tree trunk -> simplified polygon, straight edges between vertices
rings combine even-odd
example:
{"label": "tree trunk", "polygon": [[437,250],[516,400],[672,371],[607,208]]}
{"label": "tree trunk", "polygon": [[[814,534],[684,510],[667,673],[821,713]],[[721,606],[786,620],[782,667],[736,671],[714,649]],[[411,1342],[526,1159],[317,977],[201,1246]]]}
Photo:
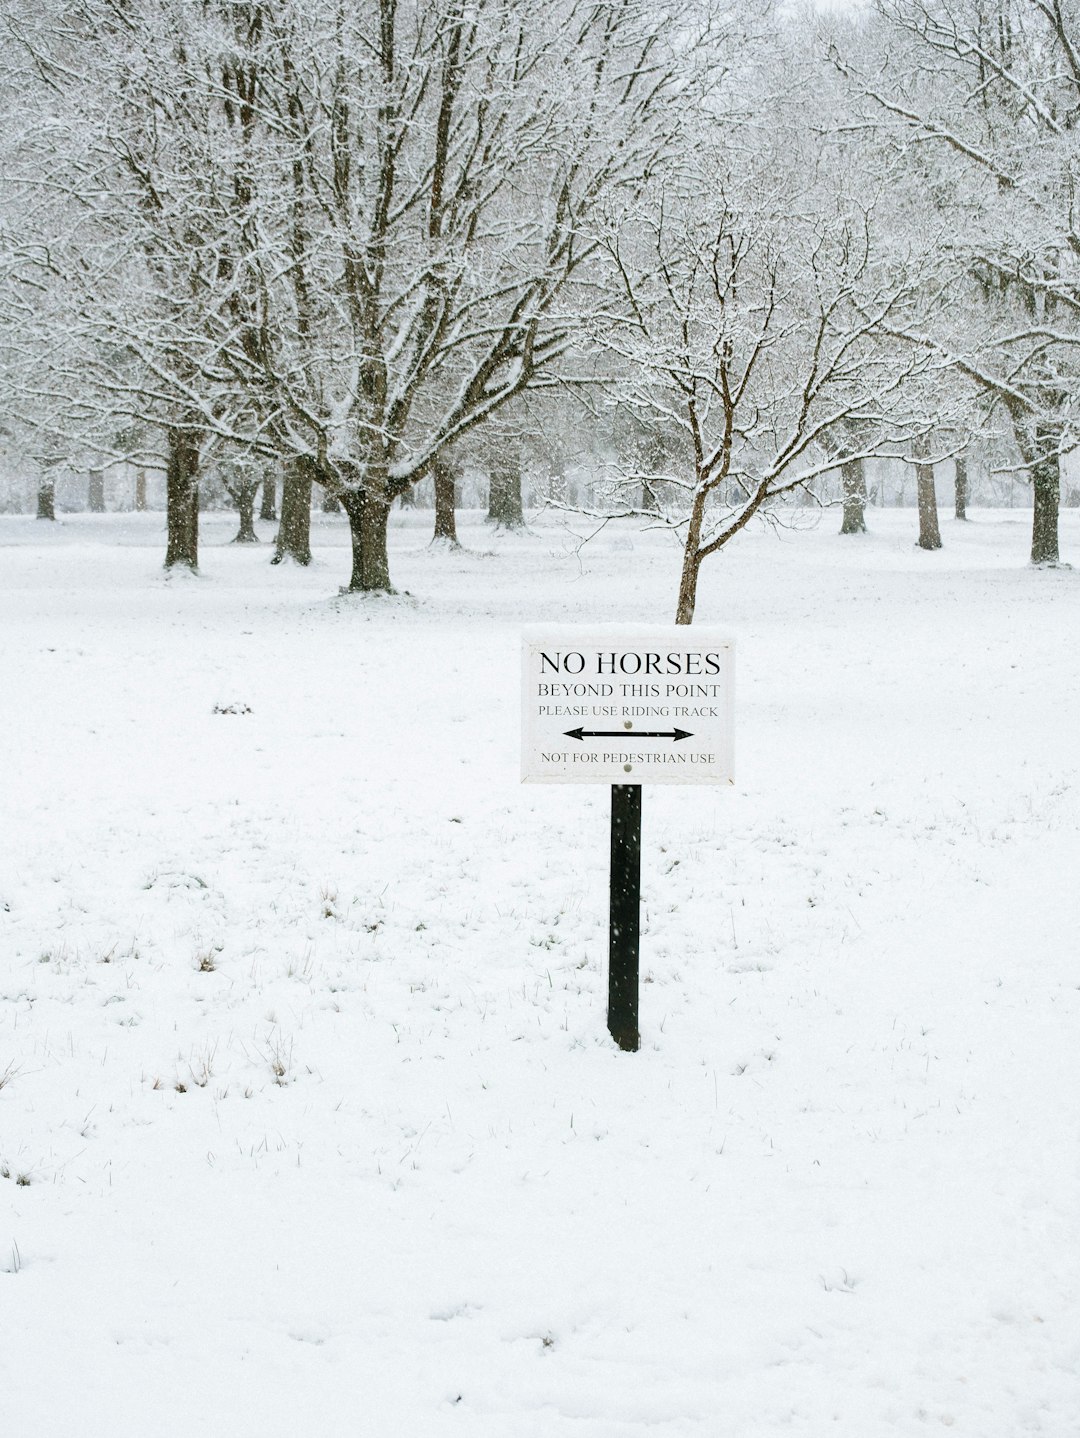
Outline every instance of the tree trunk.
{"label": "tree trunk", "polygon": [[917,494],[919,521],[918,547],[928,551],[942,548],[939,526],[935,488],[934,469],[931,463],[925,462],[929,454],[929,440],[924,436],[916,442],[916,455],[920,462],[916,464]]}
{"label": "tree trunk", "polygon": [[488,520],[501,529],[520,530],[525,527],[524,522],[521,475],[520,465],[516,462],[503,462],[493,467],[489,480],[489,501]]}
{"label": "tree trunk", "polygon": [[37,519],[55,521],[55,479],[51,476],[43,476],[39,481],[37,492],[37,506],[36,515]]}
{"label": "tree trunk", "polygon": [[967,461],[966,455],[960,454],[955,457],[955,519],[962,521],[968,520],[966,512],[969,488]]}
{"label": "tree trunk", "polygon": [[104,473],[99,470],[90,471],[88,486],[88,506],[91,513],[105,513],[105,499]]}
{"label": "tree trunk", "polygon": [[276,502],[276,479],[272,471],[266,474],[262,483],[262,496],[259,519],[269,522],[276,521],[278,517]]}
{"label": "tree trunk", "polygon": [[433,471],[435,502],[435,516],[433,542],[440,541],[451,547],[460,547],[456,531],[456,476],[453,466],[444,460],[436,460]]}
{"label": "tree trunk", "polygon": [[254,528],[254,510],[259,488],[258,484],[246,484],[237,488],[232,494],[239,516],[239,531],[232,542],[239,544],[260,544],[259,538]]}
{"label": "tree trunk", "polygon": [[701,558],[688,547],[684,552],[675,620],[676,625],[688,625],[692,623],[696,605],[696,594]]}
{"label": "tree trunk", "polygon": [[196,571],[198,566],[198,486],[199,455],[197,442],[190,432],[171,428],[168,432],[168,454],[166,479],[167,499],[167,551],[165,561],[166,569],[181,565]]}
{"label": "tree trunk", "polygon": [[337,495],[325,487],[321,486],[322,493],[321,498],[321,512],[325,514],[340,513],[342,508],[340,501]]}
{"label": "tree trunk", "polygon": [[1059,561],[1058,527],[1060,499],[1060,454],[1061,432],[1056,426],[1041,424],[1036,427],[1036,443],[1038,457],[1032,467],[1033,501],[1033,528],[1031,558],[1033,564],[1056,565]]}
{"label": "tree trunk", "polygon": [[675,621],[676,625],[688,625],[692,623],[696,606],[696,593],[701,562],[701,536],[705,513],[706,493],[699,473],[691,507],[687,532],[685,539]]}
{"label": "tree trunk", "polygon": [[135,490],[134,507],[137,512],[145,512],[147,508],[147,482],[145,470],[137,469],[135,479]]}
{"label": "tree trunk", "polygon": [[846,461],[841,466],[843,516],[840,534],[866,533],[865,512],[867,497],[864,462],[860,459]]}
{"label": "tree trunk", "polygon": [[388,526],[391,504],[384,483],[380,485],[376,479],[376,485],[345,491],[342,496],[342,502],[349,520],[352,549],[352,571],[347,592],[371,592],[394,593],[390,580],[388,557]]}
{"label": "tree trunk", "polygon": [[297,458],[287,465],[283,478],[280,520],[272,564],[277,564],[287,557],[304,566],[311,564],[310,535],[310,515],[313,479],[311,462],[305,458]]}

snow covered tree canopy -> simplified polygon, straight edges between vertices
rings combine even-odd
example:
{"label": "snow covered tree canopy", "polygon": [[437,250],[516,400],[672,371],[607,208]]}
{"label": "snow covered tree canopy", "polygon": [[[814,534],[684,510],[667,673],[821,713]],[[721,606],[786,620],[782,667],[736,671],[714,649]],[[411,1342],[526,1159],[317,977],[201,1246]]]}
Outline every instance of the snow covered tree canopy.
{"label": "snow covered tree canopy", "polygon": [[[1080,35],[1071,8],[1048,0],[881,0],[872,13],[829,21],[763,0],[736,6],[725,0],[551,0],[363,0],[334,10],[312,0],[3,0],[0,357],[8,423],[35,456],[116,453],[121,435],[168,454],[171,562],[196,563],[198,477],[211,464],[280,465],[301,496],[316,482],[347,511],[353,547],[351,589],[389,589],[386,526],[390,504],[485,429],[488,451],[514,430],[526,390],[584,387],[633,412],[625,424],[681,431],[678,449],[696,468],[665,477],[677,527],[689,534],[694,496],[707,498],[698,549],[710,549],[778,494],[916,432],[965,432],[1007,417],[1013,444],[1032,479],[1045,535],[1056,529],[1057,464],[1075,436],[1078,246],[1073,214]],[[1036,557],[1054,558],[1056,539],[1036,542]]]}
{"label": "snow covered tree canopy", "polygon": [[[140,416],[189,435],[227,437],[310,465],[343,495],[357,536],[370,528],[375,546],[354,575],[362,587],[379,586],[379,534],[390,499],[426,473],[442,448],[493,413],[564,355],[589,289],[596,248],[587,226],[598,201],[615,190],[634,191],[662,156],[684,76],[663,31],[682,29],[676,6],[558,0],[539,9],[520,0],[361,0],[334,13],[313,0],[195,6],[86,1],[53,16],[31,7],[10,22],[54,118],[24,145],[23,173],[44,172],[72,215],[67,254],[52,258],[73,322],[91,338],[101,388]],[[135,383],[103,364],[106,346],[130,356]]]}
{"label": "snow covered tree canopy", "polygon": [[1080,416],[1076,400],[1080,370],[1080,236],[1076,208],[1080,155],[1076,124],[1080,111],[1080,17],[1074,4],[1050,0],[878,0],[876,22],[860,44],[834,44],[832,55],[851,85],[853,103],[863,102],[861,115],[902,148],[910,171],[922,177],[927,212],[940,218],[943,252],[952,263],[954,282],[931,323],[920,332],[982,394],[987,405],[1007,413],[1018,450],[1032,478],[1036,509],[1032,559],[1056,563],[1060,456],[1075,446]]}

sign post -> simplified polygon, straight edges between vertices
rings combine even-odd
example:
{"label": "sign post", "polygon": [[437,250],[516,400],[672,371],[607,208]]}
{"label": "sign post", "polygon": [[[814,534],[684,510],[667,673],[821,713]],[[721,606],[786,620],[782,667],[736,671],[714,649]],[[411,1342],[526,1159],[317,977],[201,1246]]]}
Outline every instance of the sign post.
{"label": "sign post", "polygon": [[611,820],[608,1003],[608,1030],[621,1049],[639,1049],[638,1012],[642,785],[649,783],[686,784],[731,784],[733,776],[734,641],[729,634],[680,626],[645,628],[613,625],[592,628],[568,626],[526,630],[522,650],[522,782],[559,783],[608,783],[611,787]]}
{"label": "sign post", "polygon": [[638,1012],[639,984],[640,875],[641,820],[642,802],[640,785],[612,785],[611,790],[611,818],[608,998],[608,1029],[618,1046],[628,1052],[639,1049]]}

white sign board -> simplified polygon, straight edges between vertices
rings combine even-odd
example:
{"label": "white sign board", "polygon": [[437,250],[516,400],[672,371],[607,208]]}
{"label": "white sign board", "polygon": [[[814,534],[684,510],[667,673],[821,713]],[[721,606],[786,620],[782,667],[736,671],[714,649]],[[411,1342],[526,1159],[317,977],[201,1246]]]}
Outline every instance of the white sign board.
{"label": "white sign board", "polygon": [[631,784],[716,784],[733,782],[734,639],[728,633],[691,626],[640,627],[613,625],[538,627],[524,631],[522,654],[522,778],[523,782]]}

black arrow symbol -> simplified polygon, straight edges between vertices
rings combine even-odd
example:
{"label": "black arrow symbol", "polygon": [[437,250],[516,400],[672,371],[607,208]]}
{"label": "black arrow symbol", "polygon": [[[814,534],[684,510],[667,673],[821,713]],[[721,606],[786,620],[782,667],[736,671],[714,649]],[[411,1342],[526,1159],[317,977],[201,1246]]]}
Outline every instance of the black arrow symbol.
{"label": "black arrow symbol", "polygon": [[564,731],[566,737],[571,737],[583,742],[584,738],[599,737],[617,737],[625,739],[644,738],[668,738],[676,742],[692,736],[692,731],[686,731],[676,728],[671,731],[634,731],[630,730],[610,731],[585,731],[582,727],[571,731]]}

